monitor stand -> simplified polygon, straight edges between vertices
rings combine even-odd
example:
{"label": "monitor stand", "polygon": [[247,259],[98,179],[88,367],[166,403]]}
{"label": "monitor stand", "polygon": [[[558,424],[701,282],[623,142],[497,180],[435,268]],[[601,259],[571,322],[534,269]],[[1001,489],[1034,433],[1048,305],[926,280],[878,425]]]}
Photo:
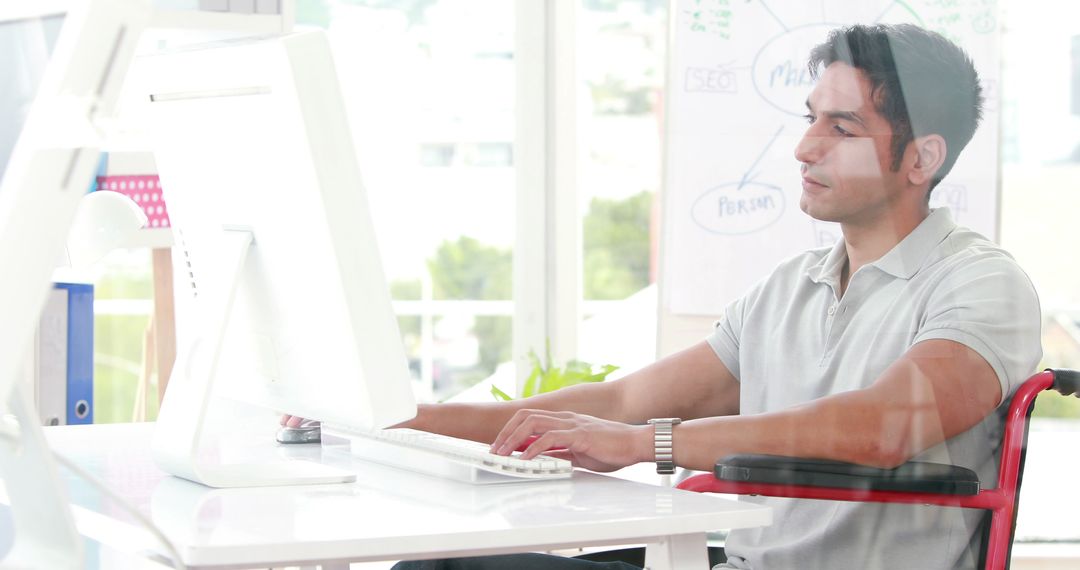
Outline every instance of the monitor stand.
{"label": "monitor stand", "polygon": [[341,483],[356,481],[354,473],[307,460],[287,459],[254,463],[221,463],[208,461],[198,455],[216,378],[220,356],[241,273],[248,253],[254,242],[251,230],[226,228],[222,251],[221,282],[224,286],[202,291],[195,304],[199,331],[182,342],[159,413],[152,443],[152,452],[157,465],[170,474],[212,487],[221,488]]}
{"label": "monitor stand", "polygon": [[68,502],[35,409],[23,391],[23,385],[16,385],[11,392],[8,408],[18,425],[5,425],[1,430],[5,436],[0,444],[0,470],[14,521],[14,544],[12,550],[0,563],[3,567],[77,569],[83,566],[82,542],[76,530]]}

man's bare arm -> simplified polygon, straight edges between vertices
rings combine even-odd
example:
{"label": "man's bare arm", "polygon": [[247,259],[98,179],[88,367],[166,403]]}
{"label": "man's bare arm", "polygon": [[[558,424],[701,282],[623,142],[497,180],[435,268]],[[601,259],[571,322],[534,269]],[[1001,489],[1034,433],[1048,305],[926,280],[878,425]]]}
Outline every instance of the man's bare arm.
{"label": "man's bare arm", "polygon": [[880,376],[871,387],[830,396],[785,410],[751,416],[703,419],[684,423],[675,429],[676,462],[683,467],[709,471],[718,459],[733,453],[755,453],[837,460],[882,467],[895,467],[918,453],[973,427],[997,406],[1001,398],[1000,384],[992,367],[974,351],[958,343],[945,340],[931,340],[917,344]]}
{"label": "man's bare arm", "polygon": [[491,443],[503,427],[521,410],[567,411],[625,423],[641,423],[652,417],[681,417],[689,419],[738,413],[739,384],[707,344],[703,342],[615,381],[575,386],[521,400],[506,402],[476,403],[452,403],[421,405],[416,418],[402,426]]}

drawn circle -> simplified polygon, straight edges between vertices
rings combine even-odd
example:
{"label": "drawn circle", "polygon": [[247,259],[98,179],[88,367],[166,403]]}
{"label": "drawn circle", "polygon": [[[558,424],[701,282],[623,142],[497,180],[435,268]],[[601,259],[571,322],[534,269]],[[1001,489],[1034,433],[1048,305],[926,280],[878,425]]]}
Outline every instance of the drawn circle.
{"label": "drawn circle", "polygon": [[691,218],[699,226],[709,232],[724,235],[740,235],[752,233],[765,229],[779,220],[785,210],[785,197],[783,191],[777,186],[750,181],[744,183],[734,182],[711,188],[696,199],[691,208]]}
{"label": "drawn circle", "polygon": [[839,24],[821,22],[792,28],[774,37],[764,44],[755,56],[752,66],[751,77],[755,90],[768,104],[789,115],[801,116],[805,114],[805,101],[814,83],[806,64],[807,56],[812,48],[825,40],[829,31],[838,27]]}

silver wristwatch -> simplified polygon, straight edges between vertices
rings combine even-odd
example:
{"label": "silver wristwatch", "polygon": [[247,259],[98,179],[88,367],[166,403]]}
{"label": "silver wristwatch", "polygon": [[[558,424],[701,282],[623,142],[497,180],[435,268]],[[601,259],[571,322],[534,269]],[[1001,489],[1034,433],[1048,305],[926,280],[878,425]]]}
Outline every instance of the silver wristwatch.
{"label": "silver wristwatch", "polygon": [[654,426],[654,450],[657,474],[668,475],[675,473],[675,464],[673,460],[673,426],[681,423],[681,418],[657,418],[648,420],[648,423]]}

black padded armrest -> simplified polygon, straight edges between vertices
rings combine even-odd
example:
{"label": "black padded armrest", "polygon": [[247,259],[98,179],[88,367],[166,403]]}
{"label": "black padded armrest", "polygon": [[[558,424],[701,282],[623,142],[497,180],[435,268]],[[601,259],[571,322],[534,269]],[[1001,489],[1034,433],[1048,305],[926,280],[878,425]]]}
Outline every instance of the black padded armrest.
{"label": "black padded armrest", "polygon": [[956,466],[922,462],[910,462],[893,469],[882,469],[835,461],[752,454],[741,454],[724,457],[715,465],[715,475],[718,479],[730,481],[867,490],[915,492],[957,495],[977,495],[980,488],[978,477],[972,470]]}
{"label": "black padded armrest", "polygon": [[1052,371],[1054,375],[1054,383],[1052,387],[1064,396],[1075,396],[1080,398],[1080,371],[1065,369],[1056,369]]}

